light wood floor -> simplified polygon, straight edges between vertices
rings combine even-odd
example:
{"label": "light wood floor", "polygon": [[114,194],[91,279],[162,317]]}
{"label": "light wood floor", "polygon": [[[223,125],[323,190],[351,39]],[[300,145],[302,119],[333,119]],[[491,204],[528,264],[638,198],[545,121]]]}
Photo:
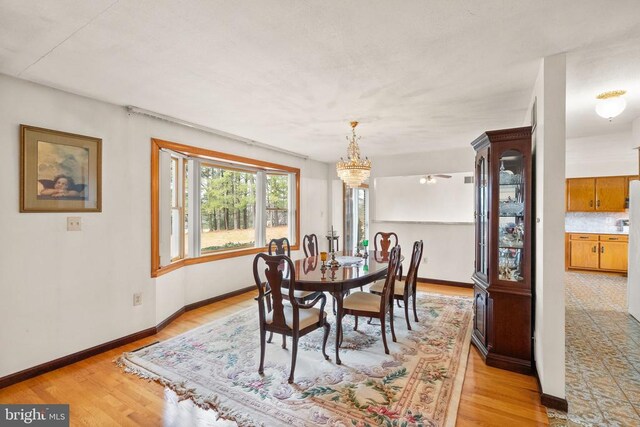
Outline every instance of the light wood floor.
{"label": "light wood floor", "polygon": [[[41,404],[70,403],[71,425],[108,426],[143,425],[147,426],[174,425],[193,425],[195,418],[208,424],[212,421],[203,420],[210,416],[211,411],[198,410],[189,402],[178,402],[174,394],[161,385],[124,372],[112,362],[124,351],[130,351],[151,343],[169,338],[203,324],[236,312],[239,308],[254,306],[253,293],[250,292],[185,313],[156,335],[146,338],[0,390],[0,403],[22,403]],[[523,426],[548,425],[545,408],[541,406],[535,378],[486,366],[472,344],[458,413],[457,426]],[[472,296],[472,290],[461,288],[424,284],[419,284],[421,290],[449,295]]]}

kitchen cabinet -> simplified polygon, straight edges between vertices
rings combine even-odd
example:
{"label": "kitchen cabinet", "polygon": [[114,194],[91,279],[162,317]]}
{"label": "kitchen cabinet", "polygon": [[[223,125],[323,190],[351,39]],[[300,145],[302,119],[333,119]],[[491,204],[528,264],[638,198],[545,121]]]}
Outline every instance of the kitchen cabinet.
{"label": "kitchen cabinet", "polygon": [[598,237],[597,235],[576,235],[576,238],[570,240],[570,266],[574,268],[580,268],[595,269],[599,268]]}
{"label": "kitchen cabinet", "polygon": [[531,218],[532,184],[531,127],[486,132],[471,143],[476,152],[475,165],[475,266],[472,278],[474,285],[474,316],[472,340],[487,365],[523,373],[531,373],[533,369],[532,358],[532,322],[533,304],[531,278]]}
{"label": "kitchen cabinet", "polygon": [[568,233],[566,241],[567,261],[567,268],[574,270],[591,270],[626,273],[628,265],[628,235],[622,235],[601,234],[579,233]]}
{"label": "kitchen cabinet", "polygon": [[617,212],[624,211],[627,206],[626,201],[628,197],[628,188],[630,180],[637,179],[637,176],[613,176],[607,177],[569,178],[566,184],[566,210],[569,212]]}
{"label": "kitchen cabinet", "polygon": [[566,210],[572,212],[594,211],[595,187],[595,178],[572,178],[567,180],[567,205]]}

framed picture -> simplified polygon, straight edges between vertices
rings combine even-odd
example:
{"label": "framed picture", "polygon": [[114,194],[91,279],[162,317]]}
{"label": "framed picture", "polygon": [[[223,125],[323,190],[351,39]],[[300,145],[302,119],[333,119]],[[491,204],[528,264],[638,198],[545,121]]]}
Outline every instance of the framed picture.
{"label": "framed picture", "polygon": [[101,139],[24,125],[20,125],[21,141],[20,180],[20,212],[101,212]]}

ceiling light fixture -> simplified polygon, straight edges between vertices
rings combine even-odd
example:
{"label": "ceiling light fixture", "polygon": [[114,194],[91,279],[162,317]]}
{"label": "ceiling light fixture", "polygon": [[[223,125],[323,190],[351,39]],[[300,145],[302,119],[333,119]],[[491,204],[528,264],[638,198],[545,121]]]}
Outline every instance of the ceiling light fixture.
{"label": "ceiling light fixture", "polygon": [[368,158],[362,159],[360,157],[360,150],[357,142],[361,137],[356,137],[355,128],[359,123],[356,121],[351,122],[352,131],[352,135],[351,139],[347,136],[349,143],[347,151],[348,155],[348,159],[346,161],[342,158],[336,165],[337,173],[340,179],[349,187],[354,188],[358,187],[370,176],[371,162]]}
{"label": "ceiling light fixture", "polygon": [[419,181],[421,185],[422,184],[433,184],[437,183],[437,181],[436,177],[444,178],[448,179],[452,177],[451,175],[441,174],[435,174],[433,175],[429,174],[431,175],[426,175],[421,177]]}
{"label": "ceiling light fixture", "polygon": [[624,90],[616,90],[602,93],[597,96],[598,101],[596,105],[596,111],[598,115],[611,121],[615,117],[622,113],[626,106],[626,101],[622,97],[627,92]]}

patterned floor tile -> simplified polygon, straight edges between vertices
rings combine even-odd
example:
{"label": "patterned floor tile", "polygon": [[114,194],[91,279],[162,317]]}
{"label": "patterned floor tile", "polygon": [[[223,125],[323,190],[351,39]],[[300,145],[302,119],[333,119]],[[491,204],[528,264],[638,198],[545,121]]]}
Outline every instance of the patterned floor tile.
{"label": "patterned floor tile", "polygon": [[550,410],[548,412],[554,426],[565,425],[600,426],[640,426],[640,323],[627,314],[626,277],[576,273],[571,272],[565,275],[566,295],[566,397],[569,404],[569,413],[565,414]]}

